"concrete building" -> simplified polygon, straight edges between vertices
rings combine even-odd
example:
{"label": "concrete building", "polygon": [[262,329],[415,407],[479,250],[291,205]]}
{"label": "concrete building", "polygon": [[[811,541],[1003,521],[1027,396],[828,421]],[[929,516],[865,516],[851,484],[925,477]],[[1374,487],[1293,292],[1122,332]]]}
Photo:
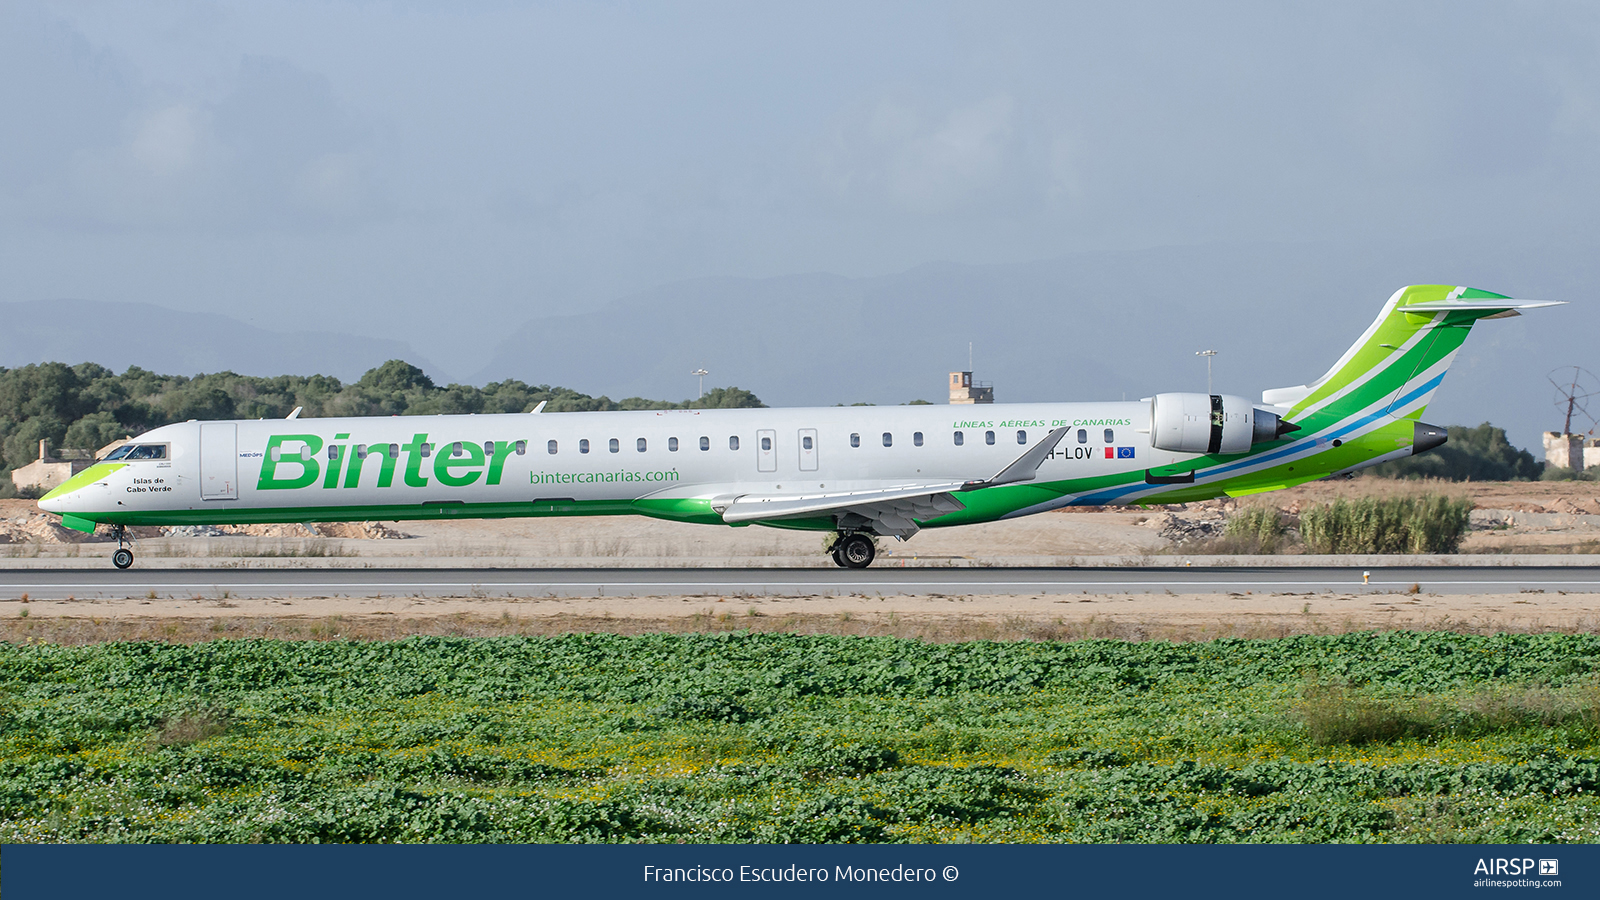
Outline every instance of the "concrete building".
{"label": "concrete building", "polygon": [[994,400],[992,383],[986,382],[975,382],[970,371],[950,372],[950,381],[949,404],[992,404]]}
{"label": "concrete building", "polygon": [[1577,434],[1565,434],[1552,431],[1544,433],[1543,438],[1545,461],[1548,466],[1571,469],[1576,472],[1593,467],[1600,467],[1600,440]]}
{"label": "concrete building", "polygon": [[42,494],[65,482],[77,473],[91,466],[96,458],[102,458],[112,450],[126,442],[126,438],[107,445],[98,451],[83,449],[62,449],[56,457],[50,454],[47,441],[40,440],[40,458],[29,464],[11,471],[12,481],[18,490],[33,490]]}

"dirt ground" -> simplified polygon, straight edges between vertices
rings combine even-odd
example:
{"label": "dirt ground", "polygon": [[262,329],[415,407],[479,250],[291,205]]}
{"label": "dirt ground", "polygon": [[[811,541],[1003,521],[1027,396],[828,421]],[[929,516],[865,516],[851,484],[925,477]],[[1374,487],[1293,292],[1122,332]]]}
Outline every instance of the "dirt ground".
{"label": "dirt ground", "polygon": [[[753,598],[730,596],[486,600],[475,598],[144,599],[0,603],[0,640],[64,643],[128,639],[193,641],[224,637],[379,639],[415,634],[545,634],[595,630],[619,632],[739,630],[891,635],[931,640],[1123,638],[1198,639],[1399,628],[1471,631],[1593,631],[1600,627],[1600,594],[1525,593],[1500,595],[1364,594],[1263,594]],[[337,526],[265,526],[163,535],[153,528],[134,546],[144,564],[167,566],[331,565],[636,566],[824,566],[820,534],[762,528],[716,528],[625,517],[357,524]],[[1173,541],[1173,519],[1195,534],[1199,524],[1220,522],[1239,505],[1269,503],[1290,512],[1335,498],[1432,490],[1474,499],[1473,532],[1461,551],[1493,554],[1600,553],[1600,483],[1581,482],[1429,484],[1358,479],[1314,484],[1252,498],[1152,509],[1076,509],[963,528],[925,531],[903,545],[886,541],[878,565],[1076,565],[1092,559],[1127,565],[1196,552],[1198,545]],[[81,565],[114,549],[110,541],[63,530],[29,501],[0,501],[0,570]]]}
{"label": "dirt ground", "polygon": [[688,596],[632,598],[502,599],[451,598],[141,599],[0,602],[0,640],[74,644],[110,640],[196,641],[227,637],[322,639],[390,639],[417,634],[483,636],[601,631],[616,633],[738,631],[879,635],[935,640],[1002,639],[1055,640],[1094,638],[1197,640],[1224,637],[1261,637],[1397,629],[1449,630],[1472,633],[1521,632],[1590,632],[1600,628],[1600,595],[1551,592],[1487,595],[1309,593],[1005,595],[795,597]]}

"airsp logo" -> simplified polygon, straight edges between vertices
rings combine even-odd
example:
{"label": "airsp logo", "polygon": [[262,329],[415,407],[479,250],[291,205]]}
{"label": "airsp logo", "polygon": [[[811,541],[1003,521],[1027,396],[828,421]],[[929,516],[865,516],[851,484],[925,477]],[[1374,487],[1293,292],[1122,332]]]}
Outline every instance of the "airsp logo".
{"label": "airsp logo", "polygon": [[[1530,858],[1480,858],[1474,871],[1474,875],[1520,875],[1531,874],[1534,869],[1535,860]],[[1558,859],[1540,859],[1538,863],[1539,875],[1558,875]]]}

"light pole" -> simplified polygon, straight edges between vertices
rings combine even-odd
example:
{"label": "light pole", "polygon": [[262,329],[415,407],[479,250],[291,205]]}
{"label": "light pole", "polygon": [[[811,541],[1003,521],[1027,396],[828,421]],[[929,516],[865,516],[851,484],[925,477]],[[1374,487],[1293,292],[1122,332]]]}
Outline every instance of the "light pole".
{"label": "light pole", "polygon": [[699,377],[699,398],[703,400],[704,392],[704,384],[703,386],[704,377],[710,373],[703,368],[698,368],[689,374]]}
{"label": "light pole", "polygon": [[1217,351],[1208,349],[1208,350],[1197,351],[1195,355],[1205,357],[1207,366],[1207,395],[1212,394],[1212,357],[1217,356]]}

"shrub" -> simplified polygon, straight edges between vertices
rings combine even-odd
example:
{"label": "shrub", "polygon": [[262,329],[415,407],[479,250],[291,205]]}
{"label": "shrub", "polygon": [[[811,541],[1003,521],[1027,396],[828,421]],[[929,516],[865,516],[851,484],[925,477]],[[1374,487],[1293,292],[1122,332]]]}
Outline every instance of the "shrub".
{"label": "shrub", "polygon": [[1412,497],[1342,499],[1312,507],[1302,512],[1300,518],[1302,538],[1309,552],[1330,554],[1455,553],[1468,530],[1472,500],[1433,494]]}
{"label": "shrub", "polygon": [[1284,541],[1287,529],[1283,516],[1276,507],[1262,506],[1247,506],[1229,516],[1226,522],[1223,543],[1227,545],[1224,552],[1270,554],[1279,552]]}
{"label": "shrub", "polygon": [[1413,722],[1391,706],[1353,693],[1341,686],[1313,682],[1304,689],[1294,711],[1313,743],[1322,746],[1345,744],[1354,745],[1395,740],[1415,730]]}
{"label": "shrub", "polygon": [[1600,469],[1587,469],[1576,471],[1570,468],[1546,465],[1540,476],[1540,480],[1551,481],[1593,481],[1600,480]]}

